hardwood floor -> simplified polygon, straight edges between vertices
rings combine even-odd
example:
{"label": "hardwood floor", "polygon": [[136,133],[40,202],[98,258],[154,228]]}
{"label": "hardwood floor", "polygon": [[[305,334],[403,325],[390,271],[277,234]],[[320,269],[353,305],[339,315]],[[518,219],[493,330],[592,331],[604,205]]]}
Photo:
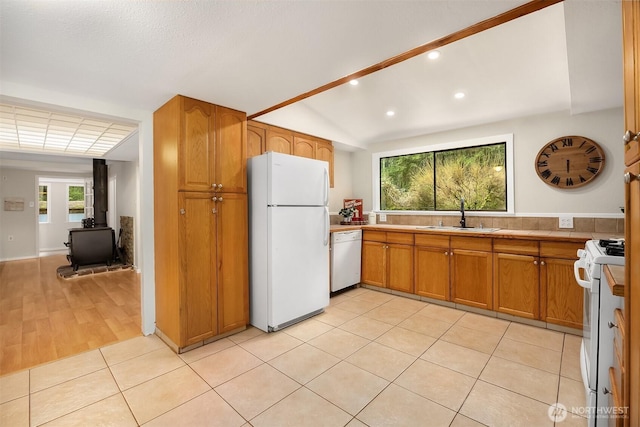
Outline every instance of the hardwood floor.
{"label": "hardwood floor", "polygon": [[68,279],[60,279],[56,273],[57,267],[68,264],[65,255],[54,255],[45,257],[0,263],[0,376],[133,337],[141,335],[140,294],[139,275],[133,270],[116,271]]}

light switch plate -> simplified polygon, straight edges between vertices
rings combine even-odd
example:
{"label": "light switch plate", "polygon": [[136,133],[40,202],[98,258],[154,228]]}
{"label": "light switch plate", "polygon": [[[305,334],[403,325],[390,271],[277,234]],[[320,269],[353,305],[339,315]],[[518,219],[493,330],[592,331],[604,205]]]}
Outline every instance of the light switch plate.
{"label": "light switch plate", "polygon": [[384,213],[380,213],[379,216],[379,221],[382,222],[386,222],[387,220],[387,215]]}
{"label": "light switch plate", "polygon": [[559,219],[559,228],[564,229],[572,229],[573,227],[573,217],[571,216],[560,216]]}

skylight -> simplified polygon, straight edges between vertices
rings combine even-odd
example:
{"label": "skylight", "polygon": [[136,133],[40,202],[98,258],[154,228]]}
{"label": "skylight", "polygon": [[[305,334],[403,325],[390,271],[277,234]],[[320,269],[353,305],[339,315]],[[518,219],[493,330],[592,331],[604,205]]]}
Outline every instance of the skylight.
{"label": "skylight", "polygon": [[100,157],[116,146],[136,130],[138,126],[99,119],[83,117],[84,116],[35,109],[28,107],[0,104],[0,149],[35,152],[46,154],[56,154],[95,157]]}

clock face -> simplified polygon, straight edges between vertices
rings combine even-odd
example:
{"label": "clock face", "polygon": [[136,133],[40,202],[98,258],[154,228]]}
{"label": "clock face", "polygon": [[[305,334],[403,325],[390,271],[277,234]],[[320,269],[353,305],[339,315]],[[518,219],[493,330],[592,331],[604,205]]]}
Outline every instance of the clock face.
{"label": "clock face", "polygon": [[564,136],[547,143],[538,153],[535,166],[538,176],[548,185],[559,188],[575,188],[588,184],[602,171],[605,161],[604,152],[600,146],[591,139],[580,136]]}

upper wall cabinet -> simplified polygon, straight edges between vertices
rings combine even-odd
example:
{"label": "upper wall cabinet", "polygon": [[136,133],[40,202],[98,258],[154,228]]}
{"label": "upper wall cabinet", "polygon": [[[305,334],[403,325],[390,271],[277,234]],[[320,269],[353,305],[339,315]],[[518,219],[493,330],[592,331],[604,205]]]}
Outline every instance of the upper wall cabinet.
{"label": "upper wall cabinet", "polygon": [[158,140],[165,141],[162,145],[168,148],[177,143],[178,159],[173,158],[170,152],[165,150],[162,160],[165,164],[164,170],[174,171],[177,166],[178,182],[178,189],[184,191],[218,191],[246,193],[246,114],[242,112],[177,95],[161,108],[168,119],[155,125],[163,130],[156,136]]}
{"label": "upper wall cabinet", "polygon": [[331,141],[300,133],[286,129],[254,121],[247,121],[247,143],[248,157],[252,157],[268,151],[272,151],[320,160],[327,161],[329,165],[330,188],[334,188],[334,148]]}
{"label": "upper wall cabinet", "polygon": [[267,130],[266,151],[270,151],[288,154],[294,154],[293,150],[294,140],[293,132],[285,129],[269,126]]}

